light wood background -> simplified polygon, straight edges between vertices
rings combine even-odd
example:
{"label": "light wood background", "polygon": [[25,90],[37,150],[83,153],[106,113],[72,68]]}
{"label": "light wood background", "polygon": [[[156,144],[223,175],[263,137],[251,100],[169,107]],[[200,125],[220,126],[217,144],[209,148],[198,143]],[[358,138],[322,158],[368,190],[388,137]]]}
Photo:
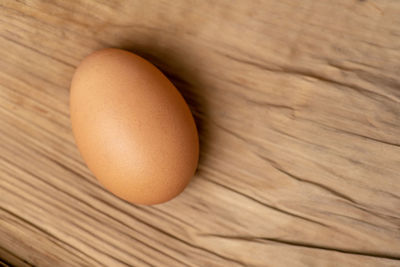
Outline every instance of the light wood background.
{"label": "light wood background", "polygon": [[[5,264],[21,266],[350,266],[400,266],[400,0],[357,1],[353,0],[175,1],[85,1],[0,0],[0,256]],[[168,203],[152,207],[134,206],[118,199],[103,189],[84,164],[74,143],[70,125],[68,104],[70,79],[81,59],[93,51],[105,47],[127,48],[152,61],[171,79],[187,100],[195,116],[201,137],[201,159],[196,176],[182,195]]]}

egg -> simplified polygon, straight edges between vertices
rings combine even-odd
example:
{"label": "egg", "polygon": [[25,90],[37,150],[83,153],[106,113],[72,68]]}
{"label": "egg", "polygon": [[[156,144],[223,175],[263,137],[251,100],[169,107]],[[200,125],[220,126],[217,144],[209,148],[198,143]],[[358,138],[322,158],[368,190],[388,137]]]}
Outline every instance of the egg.
{"label": "egg", "polygon": [[168,201],[180,194],[188,184],[195,172],[198,163],[199,147],[198,135],[193,117],[184,99],[171,82],[151,63],[139,56],[127,51],[118,49],[104,49],[95,52],[85,58],[76,70],[71,83],[70,98],[70,112],[72,128],[77,146],[86,164],[102,185],[116,196],[134,204],[152,205]]}

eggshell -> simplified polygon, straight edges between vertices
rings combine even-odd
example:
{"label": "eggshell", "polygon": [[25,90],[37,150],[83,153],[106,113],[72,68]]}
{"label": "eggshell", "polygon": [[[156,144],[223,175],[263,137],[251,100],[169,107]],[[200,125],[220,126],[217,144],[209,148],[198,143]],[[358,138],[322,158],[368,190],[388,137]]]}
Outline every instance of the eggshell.
{"label": "eggshell", "polygon": [[84,59],[75,72],[71,85],[70,104],[70,112],[73,131],[77,145],[86,164],[103,186],[117,196],[132,203],[151,205],[165,202],[180,194],[187,185],[194,174],[198,161],[199,147],[198,136],[194,120],[186,102],[171,82],[153,65],[146,60],[132,53],[118,49],[103,49],[95,52]]}

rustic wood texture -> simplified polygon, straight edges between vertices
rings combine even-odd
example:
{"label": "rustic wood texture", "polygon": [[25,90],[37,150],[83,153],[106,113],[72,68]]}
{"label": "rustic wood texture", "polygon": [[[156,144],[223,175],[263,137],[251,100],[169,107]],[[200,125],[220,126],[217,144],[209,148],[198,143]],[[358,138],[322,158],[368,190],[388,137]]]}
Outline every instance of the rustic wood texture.
{"label": "rustic wood texture", "polygon": [[[366,266],[400,266],[400,0],[357,1],[353,0],[175,1],[85,1],[0,0],[0,257],[6,263],[22,266]],[[116,47],[130,50],[152,61],[171,79],[187,100],[195,116],[201,139],[201,159],[196,176],[182,195],[168,203],[151,207],[135,206],[118,199],[103,189],[84,164],[74,143],[69,120],[69,85],[75,68],[83,57],[103,47]]]}

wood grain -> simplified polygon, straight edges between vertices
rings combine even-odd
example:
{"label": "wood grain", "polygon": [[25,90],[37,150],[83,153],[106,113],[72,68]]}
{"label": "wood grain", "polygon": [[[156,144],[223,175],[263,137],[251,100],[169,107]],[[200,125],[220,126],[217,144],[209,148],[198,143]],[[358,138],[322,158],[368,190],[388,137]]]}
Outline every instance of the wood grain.
{"label": "wood grain", "polygon": [[[0,0],[0,257],[6,263],[21,266],[368,266],[400,266],[400,0],[357,1],[353,0],[255,1],[88,1],[22,1]],[[119,47],[138,53],[158,66],[175,84],[187,100],[195,116],[201,139],[201,159],[196,176],[182,195],[167,204],[150,207],[135,206],[118,199],[103,189],[83,163],[72,138],[68,108],[69,84],[75,68],[83,57],[95,50],[106,47]]]}

